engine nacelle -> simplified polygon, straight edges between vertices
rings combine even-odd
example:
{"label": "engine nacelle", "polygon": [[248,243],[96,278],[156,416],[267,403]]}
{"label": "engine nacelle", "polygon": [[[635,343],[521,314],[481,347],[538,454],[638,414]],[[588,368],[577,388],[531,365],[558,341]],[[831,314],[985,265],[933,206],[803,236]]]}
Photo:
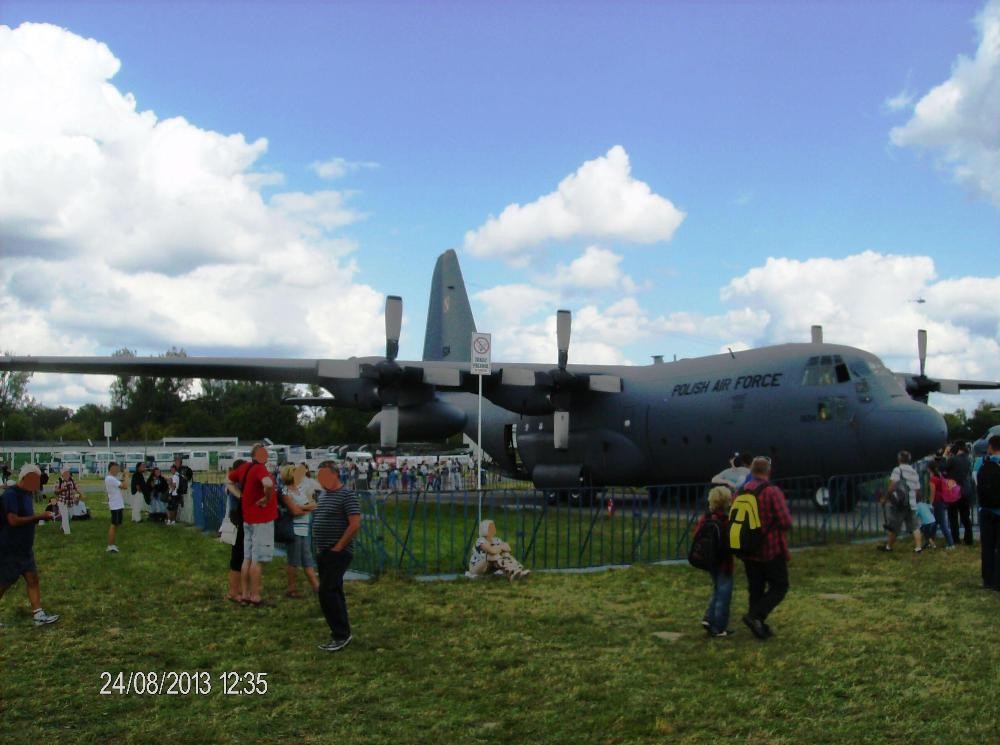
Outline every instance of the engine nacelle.
{"label": "engine nacelle", "polygon": [[[415,406],[406,406],[398,408],[399,420],[399,438],[409,440],[442,439],[462,431],[466,423],[466,414],[457,407],[437,399]],[[381,411],[368,422],[367,429],[377,435],[380,431]]]}
{"label": "engine nacelle", "polygon": [[557,465],[553,464],[540,464],[535,466],[531,474],[534,485],[540,489],[552,489],[575,488],[588,485],[585,468],[582,464]]}

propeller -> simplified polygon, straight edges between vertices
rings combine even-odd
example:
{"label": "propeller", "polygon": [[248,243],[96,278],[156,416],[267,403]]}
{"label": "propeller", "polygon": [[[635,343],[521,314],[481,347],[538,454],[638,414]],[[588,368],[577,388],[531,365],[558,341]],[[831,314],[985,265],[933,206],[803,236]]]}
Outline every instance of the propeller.
{"label": "propeller", "polygon": [[402,297],[391,295],[386,297],[385,312],[386,353],[384,358],[375,362],[363,362],[356,360],[325,360],[320,362],[318,370],[320,376],[349,381],[359,381],[360,385],[352,389],[356,400],[380,404],[381,410],[379,417],[380,443],[383,448],[394,448],[398,441],[399,419],[399,407],[402,401],[407,404],[428,399],[434,394],[429,387],[423,385],[425,377],[421,368],[400,365],[395,361],[398,355],[402,318]]}
{"label": "propeller", "polygon": [[565,450],[569,448],[570,414],[571,405],[590,392],[607,393],[619,393],[622,389],[622,380],[619,376],[596,374],[572,373],[567,370],[568,356],[572,326],[571,312],[567,310],[558,310],[556,320],[557,344],[557,368],[547,371],[536,371],[530,368],[504,368],[501,374],[501,381],[503,385],[531,386],[540,391],[544,391],[553,409],[553,445],[556,450]]}
{"label": "propeller", "polygon": [[920,377],[925,377],[925,369],[927,350],[927,331],[924,329],[919,329],[917,333]]}
{"label": "propeller", "polygon": [[928,337],[926,329],[919,329],[917,333],[917,339],[919,363],[919,375],[907,377],[905,383],[907,393],[915,400],[927,403],[930,392],[940,392],[942,387],[940,382],[927,377],[925,373]]}

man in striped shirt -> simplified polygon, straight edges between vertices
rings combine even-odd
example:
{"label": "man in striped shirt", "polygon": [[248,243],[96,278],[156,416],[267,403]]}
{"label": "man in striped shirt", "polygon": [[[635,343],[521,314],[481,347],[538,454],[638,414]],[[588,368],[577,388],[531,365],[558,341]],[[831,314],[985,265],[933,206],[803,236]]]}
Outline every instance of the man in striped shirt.
{"label": "man in striped shirt", "polygon": [[313,547],[316,554],[320,580],[318,596],[322,611],[331,630],[331,640],[318,646],[321,650],[333,652],[341,650],[349,644],[352,639],[343,584],[345,574],[353,558],[353,539],[361,525],[361,511],[356,493],[343,487],[337,466],[331,461],[325,461],[318,467],[317,478],[324,491],[319,497],[317,506],[313,513]]}

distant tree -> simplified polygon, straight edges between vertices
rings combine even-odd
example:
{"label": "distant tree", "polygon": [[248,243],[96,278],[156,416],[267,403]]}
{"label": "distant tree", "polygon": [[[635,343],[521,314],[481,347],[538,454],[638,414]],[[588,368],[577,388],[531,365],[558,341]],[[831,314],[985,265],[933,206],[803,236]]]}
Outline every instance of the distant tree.
{"label": "distant tree", "polygon": [[948,436],[948,441],[952,442],[958,439],[969,439],[970,435],[969,424],[967,415],[964,409],[959,409],[954,412],[943,414],[947,426]]}
{"label": "distant tree", "polygon": [[367,425],[373,415],[371,412],[329,407],[324,409],[324,414],[305,424],[305,444],[309,447],[317,447],[326,445],[353,442],[372,442],[375,438],[372,433],[367,430]]}
{"label": "distant tree", "polygon": [[1000,425],[1000,407],[995,403],[983,400],[977,407],[968,421],[968,427],[969,433],[966,438],[972,440],[982,437],[991,427]]}
{"label": "distant tree", "polygon": [[[32,376],[32,372],[22,371],[0,371],[0,418],[5,418],[15,411],[27,409],[33,402],[27,391],[27,384]],[[13,352],[5,351],[3,356],[13,356]]]}
{"label": "distant tree", "polygon": [[[77,429],[81,434],[77,437],[64,437],[64,439],[86,439],[99,440],[103,439],[103,425],[105,421],[112,421],[114,427],[114,422],[111,418],[111,409],[93,403],[89,403],[81,406],[72,416],[69,423],[76,425]],[[115,428],[116,436],[119,431]]]}
{"label": "distant tree", "polygon": [[[144,376],[118,375],[111,384],[110,389],[112,408],[116,413],[111,419],[117,423],[117,431],[124,437],[145,439],[152,424],[171,430],[176,428],[183,401],[189,396],[193,383],[193,379]],[[185,350],[173,347],[159,356],[164,357],[187,357]],[[114,353],[115,357],[135,357],[135,351],[122,347]]]}
{"label": "distant tree", "polygon": [[73,421],[68,421],[55,429],[52,439],[60,441],[81,441],[94,438],[94,431],[86,429],[80,423]]}

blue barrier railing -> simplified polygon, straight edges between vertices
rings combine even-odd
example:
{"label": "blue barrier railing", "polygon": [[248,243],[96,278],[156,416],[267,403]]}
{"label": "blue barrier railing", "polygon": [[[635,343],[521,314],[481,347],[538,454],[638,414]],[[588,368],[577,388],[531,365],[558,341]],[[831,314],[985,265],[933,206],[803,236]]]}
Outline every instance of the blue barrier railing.
{"label": "blue barrier railing", "polygon": [[[512,489],[386,492],[370,491],[359,492],[363,516],[352,569],[374,576],[389,572],[413,576],[463,573],[479,531],[480,503],[483,518],[495,521],[498,536],[510,544],[518,559],[530,569],[569,569],[686,559],[695,523],[706,508],[710,483],[694,483],[651,487],[556,490]],[[808,476],[774,481],[785,493],[793,519],[788,541],[792,548],[871,539],[884,534],[884,516],[881,501],[887,492],[888,472],[828,477]],[[195,523],[208,533],[217,531],[225,511],[226,499],[221,485],[195,484]]]}

